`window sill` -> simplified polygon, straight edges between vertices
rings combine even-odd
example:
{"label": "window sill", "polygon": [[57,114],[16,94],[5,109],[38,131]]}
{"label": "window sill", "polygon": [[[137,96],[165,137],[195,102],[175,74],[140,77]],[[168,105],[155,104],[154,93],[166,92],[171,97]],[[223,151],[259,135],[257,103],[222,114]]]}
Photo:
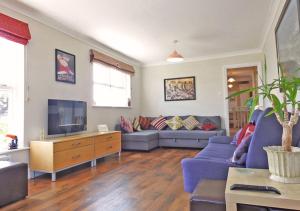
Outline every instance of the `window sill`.
{"label": "window sill", "polygon": [[124,107],[118,106],[120,107],[116,106],[106,106],[92,105],[92,107],[99,108],[111,108],[126,109],[132,109],[132,106],[128,107]]}
{"label": "window sill", "polygon": [[21,148],[10,150],[0,150],[0,155],[10,154],[16,152],[29,150],[31,148],[27,147],[19,147]]}

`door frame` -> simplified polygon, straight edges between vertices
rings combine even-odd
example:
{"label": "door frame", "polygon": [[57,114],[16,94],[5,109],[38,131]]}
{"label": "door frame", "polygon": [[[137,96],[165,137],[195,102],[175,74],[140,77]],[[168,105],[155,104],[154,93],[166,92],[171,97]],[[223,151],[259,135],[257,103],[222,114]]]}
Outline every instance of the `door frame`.
{"label": "door frame", "polygon": [[[228,135],[230,134],[229,121],[229,110],[228,101],[229,100],[225,99],[228,95],[227,78],[227,71],[228,69],[241,68],[251,67],[256,66],[257,68],[257,77],[262,76],[263,72],[262,71],[262,63],[260,62],[254,62],[250,63],[244,63],[236,64],[224,65],[223,68],[223,95],[225,100],[224,101],[224,122],[227,136]],[[259,107],[263,108],[264,104],[263,99],[261,96],[259,99]],[[262,85],[261,84],[261,82],[259,79],[257,82],[258,86]]]}

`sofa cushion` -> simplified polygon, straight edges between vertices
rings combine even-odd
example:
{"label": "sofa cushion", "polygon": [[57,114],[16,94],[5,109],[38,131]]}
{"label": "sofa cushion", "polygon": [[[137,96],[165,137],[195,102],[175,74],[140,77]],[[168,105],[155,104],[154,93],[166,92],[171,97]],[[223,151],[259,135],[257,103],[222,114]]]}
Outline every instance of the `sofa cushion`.
{"label": "sofa cushion", "polygon": [[219,116],[195,116],[195,118],[200,122],[198,123],[202,123],[202,124],[208,121],[208,120],[213,123],[217,126],[217,129],[221,129],[221,117]]}
{"label": "sofa cushion", "polygon": [[153,131],[147,130],[149,131],[143,131],[135,132],[128,134],[122,134],[122,141],[148,141],[156,139],[158,139],[158,133],[157,131]]}
{"label": "sofa cushion", "polygon": [[178,116],[174,116],[174,117],[165,121],[165,122],[172,130],[176,130],[182,127],[183,125],[182,119]]}
{"label": "sofa cushion", "polygon": [[162,130],[163,129],[167,126],[166,121],[166,119],[162,116],[161,116],[157,118],[152,121],[151,124],[153,126],[158,130]]}
{"label": "sofa cushion", "polygon": [[218,161],[222,161],[227,164],[227,160],[231,158],[236,148],[236,146],[235,145],[227,144],[209,143],[204,149],[195,156],[195,158],[200,159],[204,158],[205,159],[209,159]]}
{"label": "sofa cushion", "polygon": [[132,125],[135,132],[136,131],[141,131],[142,130],[140,125],[139,118],[134,118]]}
{"label": "sofa cushion", "polygon": [[192,130],[198,126],[199,126],[200,123],[196,120],[194,116],[190,116],[188,117],[182,121],[182,122],[184,126],[187,130]]}
{"label": "sofa cushion", "polygon": [[200,127],[198,128],[202,130],[209,131],[216,130],[217,128],[217,126],[212,122],[206,121],[205,123],[201,124],[197,127]]}
{"label": "sofa cushion", "polygon": [[133,132],[133,128],[132,124],[129,120],[122,116],[121,115],[120,121],[120,125],[122,129],[123,130],[127,132],[127,133],[131,133]]}
{"label": "sofa cushion", "polygon": [[239,144],[233,154],[233,156],[230,160],[232,163],[241,165],[245,165],[246,163],[246,158],[247,154],[251,139],[252,139],[252,135],[249,136],[245,137],[244,137],[241,143],[242,144]]}
{"label": "sofa cushion", "polygon": [[178,130],[174,131],[166,130],[163,130],[159,131],[159,137],[160,139],[165,138],[171,139],[169,138],[178,139],[176,138],[185,139],[208,139],[213,136],[217,135],[219,134],[217,133],[221,131],[207,131],[195,130],[190,131],[186,130]]}
{"label": "sofa cushion", "polygon": [[147,117],[139,116],[139,122],[141,126],[141,127],[143,130],[147,130],[149,127],[151,123],[151,119]]}
{"label": "sofa cushion", "polygon": [[240,134],[242,130],[242,128],[238,130],[233,137],[233,138],[230,144],[238,145],[237,144],[237,140],[240,135]]}
{"label": "sofa cushion", "polygon": [[253,133],[255,129],[255,125],[253,123],[249,123],[244,126],[239,134],[238,138],[237,139],[237,145],[239,145],[242,141],[245,138]]}

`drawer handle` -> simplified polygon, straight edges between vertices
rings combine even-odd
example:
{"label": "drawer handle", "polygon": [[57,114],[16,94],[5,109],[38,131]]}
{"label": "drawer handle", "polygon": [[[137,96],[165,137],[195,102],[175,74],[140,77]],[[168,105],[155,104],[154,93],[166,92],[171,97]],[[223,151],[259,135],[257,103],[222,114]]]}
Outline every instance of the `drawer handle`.
{"label": "drawer handle", "polygon": [[79,142],[77,143],[73,143],[72,146],[78,146],[82,143]]}
{"label": "drawer handle", "polygon": [[114,147],[112,146],[108,146],[108,149],[112,149]]}
{"label": "drawer handle", "polygon": [[72,159],[76,159],[80,158],[80,155],[75,155],[77,156],[73,156]]}
{"label": "drawer handle", "polygon": [[112,139],[114,137],[111,136],[109,137],[106,138],[108,139]]}

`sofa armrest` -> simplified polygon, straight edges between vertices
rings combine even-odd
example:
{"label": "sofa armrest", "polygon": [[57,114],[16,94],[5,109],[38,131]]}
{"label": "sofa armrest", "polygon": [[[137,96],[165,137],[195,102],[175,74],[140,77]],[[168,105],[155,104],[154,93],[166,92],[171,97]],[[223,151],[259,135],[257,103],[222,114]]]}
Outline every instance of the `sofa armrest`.
{"label": "sofa armrest", "polygon": [[209,143],[213,143],[224,144],[230,144],[230,143],[232,140],[232,138],[228,136],[214,136],[209,138]]}
{"label": "sofa armrest", "polygon": [[217,132],[217,136],[226,136],[226,130],[225,129],[221,129]]}
{"label": "sofa armrest", "polygon": [[202,159],[192,158],[186,158],[181,161],[183,173],[184,181],[184,190],[187,192],[192,193],[194,189],[198,183],[199,182],[204,179],[227,179],[228,170],[229,168],[227,164],[226,163],[213,160],[206,159],[200,158]]}

